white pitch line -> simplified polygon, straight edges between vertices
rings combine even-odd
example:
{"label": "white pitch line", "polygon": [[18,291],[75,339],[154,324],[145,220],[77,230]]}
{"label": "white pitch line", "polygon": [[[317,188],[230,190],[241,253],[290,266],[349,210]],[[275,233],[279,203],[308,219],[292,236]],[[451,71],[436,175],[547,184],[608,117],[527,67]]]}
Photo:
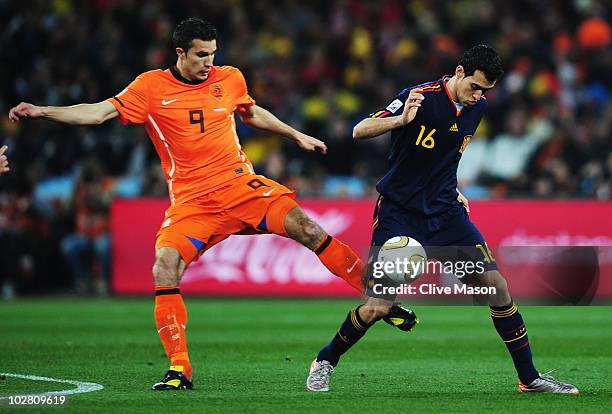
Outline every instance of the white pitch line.
{"label": "white pitch line", "polygon": [[[3,376],[28,380],[52,382],[70,384],[78,387],[74,389],[47,392],[35,394],[23,393],[18,395],[68,395],[98,391],[104,389],[103,385],[97,383],[69,380],[31,375],[27,375],[8,373],[0,373],[0,376]],[[0,397],[0,399],[7,399],[10,397]]]}

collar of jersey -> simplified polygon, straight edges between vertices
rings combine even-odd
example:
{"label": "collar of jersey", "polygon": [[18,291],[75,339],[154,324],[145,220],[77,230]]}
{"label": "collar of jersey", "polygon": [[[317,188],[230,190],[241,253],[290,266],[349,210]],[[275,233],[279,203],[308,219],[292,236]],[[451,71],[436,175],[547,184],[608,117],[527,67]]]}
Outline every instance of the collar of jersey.
{"label": "collar of jersey", "polygon": [[180,81],[179,82],[191,85],[199,85],[205,82],[211,78],[212,72],[215,69],[212,66],[209,75],[207,79],[202,81],[194,81],[187,79],[182,76],[174,64],[169,69],[170,72],[176,80]]}
{"label": "collar of jersey", "polygon": [[456,117],[459,117],[462,112],[467,109],[464,107],[458,109],[454,101],[450,92],[447,87],[445,80],[447,78],[449,79],[453,76],[449,75],[443,75],[440,80],[440,82],[444,88],[450,104],[455,112]]}

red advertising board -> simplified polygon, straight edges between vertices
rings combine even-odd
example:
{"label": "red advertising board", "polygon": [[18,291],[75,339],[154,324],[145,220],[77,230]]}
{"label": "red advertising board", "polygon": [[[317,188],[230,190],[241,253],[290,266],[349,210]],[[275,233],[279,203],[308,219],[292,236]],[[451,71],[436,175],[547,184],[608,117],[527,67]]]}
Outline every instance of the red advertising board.
{"label": "red advertising board", "polygon": [[[187,269],[181,283],[182,292],[190,294],[225,296],[358,296],[345,282],[329,273],[318,260],[316,255],[294,241],[273,235],[237,236],[229,238],[207,252]],[[471,206],[471,218],[483,234],[491,247],[500,246],[612,246],[612,203],[572,201],[472,201]],[[167,201],[159,199],[115,200],[112,207],[113,267],[113,290],[119,294],[150,294],[153,288],[151,270],[154,258],[154,239],[168,205]],[[365,257],[370,242],[373,200],[360,200],[302,199],[300,204],[312,218],[331,234],[348,244]],[[520,281],[535,271],[542,271],[541,265],[525,251],[532,251],[536,259],[542,255],[542,249],[521,249],[519,253],[502,249],[498,253],[504,256],[502,261],[498,256],[499,267],[508,280],[515,296],[529,296],[531,286]],[[611,248],[605,249],[604,253],[599,256],[601,277],[598,293],[600,297],[612,298],[612,267]]]}

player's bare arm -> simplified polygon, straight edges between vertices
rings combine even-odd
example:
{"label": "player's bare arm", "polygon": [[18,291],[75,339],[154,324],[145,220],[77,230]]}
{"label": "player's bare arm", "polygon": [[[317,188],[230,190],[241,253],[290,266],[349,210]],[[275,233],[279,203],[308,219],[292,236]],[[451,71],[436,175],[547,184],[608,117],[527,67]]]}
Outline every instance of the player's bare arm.
{"label": "player's bare arm", "polygon": [[275,133],[286,137],[292,140],[301,148],[307,151],[313,151],[318,150],[325,155],[328,149],[324,142],[320,140],[305,134],[295,129],[281,121],[273,114],[267,110],[257,105],[245,106],[245,111],[240,113],[241,120],[248,125],[253,127]]}
{"label": "player's bare arm", "polygon": [[45,118],[56,121],[76,125],[95,125],[103,123],[118,116],[118,112],[112,104],[106,101],[102,101],[94,104],[79,104],[71,106],[62,107],[46,106],[38,106],[28,103],[23,102],[9,110],[9,120],[12,122],[17,122],[21,119],[26,118]]}
{"label": "player's bare arm", "polygon": [[468,213],[470,213],[469,201],[468,200],[459,190],[457,187],[457,191],[458,195],[457,200],[461,203],[462,203]]}
{"label": "player's bare arm", "polygon": [[0,174],[4,173],[9,171],[8,162],[7,155],[6,157],[5,152],[9,148],[5,145],[0,148]]}
{"label": "player's bare arm", "polygon": [[421,93],[421,89],[417,88],[411,90],[404,106],[402,114],[396,116],[380,118],[367,118],[358,123],[353,130],[353,139],[359,139],[372,138],[383,134],[393,129],[401,127],[410,123],[416,116],[418,109],[425,98]]}

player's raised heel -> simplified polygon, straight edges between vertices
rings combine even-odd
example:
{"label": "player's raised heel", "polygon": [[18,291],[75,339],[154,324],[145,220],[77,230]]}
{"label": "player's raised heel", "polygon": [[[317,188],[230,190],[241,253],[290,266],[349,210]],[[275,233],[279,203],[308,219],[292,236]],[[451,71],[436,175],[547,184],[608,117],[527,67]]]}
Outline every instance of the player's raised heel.
{"label": "player's raised heel", "polygon": [[393,305],[389,313],[383,320],[390,325],[394,326],[403,331],[410,331],[419,322],[417,316],[412,310],[404,308],[398,305]]}
{"label": "player's raised heel", "polygon": [[187,379],[183,373],[178,371],[169,370],[161,381],[157,383],[152,386],[152,390],[178,390],[193,389],[193,383]]}
{"label": "player's raised heel", "polygon": [[306,382],[306,386],[308,391],[315,392],[325,392],[329,391],[329,384],[331,376],[334,372],[334,368],[329,361],[318,361],[315,359],[312,363],[310,369],[309,375]]}
{"label": "player's raised heel", "polygon": [[519,380],[518,388],[520,392],[529,392],[552,393],[579,395],[579,391],[578,388],[571,384],[561,382],[557,380],[548,373],[540,374],[540,378],[535,379],[534,381],[527,385],[524,384]]}

